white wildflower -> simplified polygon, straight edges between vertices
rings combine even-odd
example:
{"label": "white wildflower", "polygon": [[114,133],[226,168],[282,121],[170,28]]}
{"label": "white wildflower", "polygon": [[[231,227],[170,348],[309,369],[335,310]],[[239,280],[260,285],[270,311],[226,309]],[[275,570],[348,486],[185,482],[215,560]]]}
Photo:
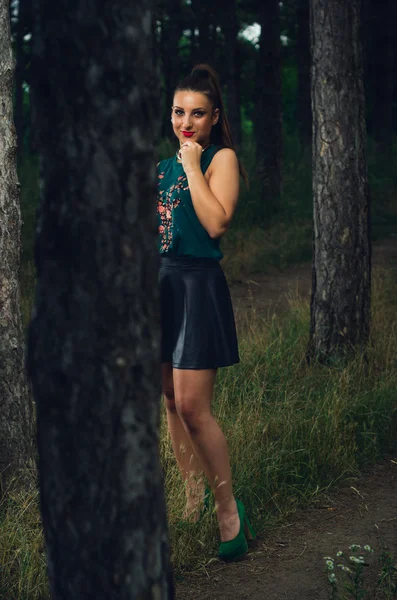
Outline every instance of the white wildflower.
{"label": "white wildflower", "polygon": [[362,564],[364,561],[363,557],[359,557],[351,556],[349,558],[351,562],[353,562],[357,564]]}
{"label": "white wildflower", "polygon": [[334,559],[332,557],[326,556],[324,557],[323,557],[325,561],[332,561],[333,563]]}
{"label": "white wildflower", "polygon": [[353,544],[348,548],[353,552],[354,552],[358,549],[361,548],[361,545],[357,544]]}
{"label": "white wildflower", "polygon": [[371,549],[370,545],[366,544],[365,546],[364,544],[364,550],[368,552],[374,552],[372,548]]}
{"label": "white wildflower", "polygon": [[336,577],[335,573],[331,573],[328,578],[328,579],[331,584],[336,583],[337,580]]}
{"label": "white wildflower", "polygon": [[343,571],[345,572],[352,573],[352,570],[348,567],[345,565],[341,565]]}
{"label": "white wildflower", "polygon": [[340,549],[336,554],[337,557],[339,557],[343,555],[343,553]]}
{"label": "white wildflower", "polygon": [[326,564],[328,568],[328,570],[333,570],[334,568],[334,562],[332,560],[328,560],[327,559]]}
{"label": "white wildflower", "polygon": [[343,571],[351,573],[352,572],[350,568],[343,564],[338,564],[337,567],[341,568]]}

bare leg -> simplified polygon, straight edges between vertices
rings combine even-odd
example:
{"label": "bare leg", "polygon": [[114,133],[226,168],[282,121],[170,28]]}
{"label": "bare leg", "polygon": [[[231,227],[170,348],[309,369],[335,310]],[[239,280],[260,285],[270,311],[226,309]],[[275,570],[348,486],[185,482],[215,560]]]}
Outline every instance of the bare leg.
{"label": "bare leg", "polygon": [[216,370],[191,370],[173,369],[173,382],[176,408],[195,454],[214,492],[217,509],[217,514],[221,537],[221,541],[227,541],[233,539],[239,532],[240,524],[235,500],[233,496],[230,463],[226,440],[217,422],[211,412],[211,404],[216,374]]}
{"label": "bare leg", "polygon": [[198,459],[192,447],[190,439],[180,418],[176,409],[174,396],[173,379],[173,371],[171,363],[162,363],[162,385],[166,409],[167,421],[173,449],[182,478],[185,483],[186,499],[186,507],[184,513],[184,519],[194,522],[198,520],[202,506],[205,489],[205,483],[202,468]]}

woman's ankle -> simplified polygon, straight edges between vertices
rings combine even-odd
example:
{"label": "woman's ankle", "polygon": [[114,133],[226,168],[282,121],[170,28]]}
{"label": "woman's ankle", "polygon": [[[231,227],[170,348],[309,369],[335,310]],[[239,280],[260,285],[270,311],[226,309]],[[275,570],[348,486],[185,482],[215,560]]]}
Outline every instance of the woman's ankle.
{"label": "woman's ankle", "polygon": [[218,520],[226,519],[230,517],[234,517],[237,513],[237,504],[233,495],[229,497],[216,502],[216,506],[217,516]]}

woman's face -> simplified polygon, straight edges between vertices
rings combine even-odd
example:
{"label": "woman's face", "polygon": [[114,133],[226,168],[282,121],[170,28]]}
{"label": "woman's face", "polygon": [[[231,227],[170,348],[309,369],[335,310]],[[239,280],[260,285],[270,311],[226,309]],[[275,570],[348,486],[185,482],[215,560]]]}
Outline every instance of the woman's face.
{"label": "woman's face", "polygon": [[213,109],[212,105],[208,97],[204,94],[198,92],[186,91],[179,91],[175,93],[171,118],[174,132],[181,145],[188,140],[194,141],[205,147],[209,143],[212,126],[215,125],[219,118],[219,109]]}

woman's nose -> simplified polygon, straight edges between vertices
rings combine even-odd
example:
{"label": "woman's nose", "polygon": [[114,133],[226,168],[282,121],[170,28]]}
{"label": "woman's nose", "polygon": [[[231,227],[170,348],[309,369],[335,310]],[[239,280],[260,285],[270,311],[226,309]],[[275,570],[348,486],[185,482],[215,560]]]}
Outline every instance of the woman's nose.
{"label": "woman's nose", "polygon": [[191,127],[191,120],[189,115],[185,115],[183,121],[183,127],[185,127],[187,129]]}

